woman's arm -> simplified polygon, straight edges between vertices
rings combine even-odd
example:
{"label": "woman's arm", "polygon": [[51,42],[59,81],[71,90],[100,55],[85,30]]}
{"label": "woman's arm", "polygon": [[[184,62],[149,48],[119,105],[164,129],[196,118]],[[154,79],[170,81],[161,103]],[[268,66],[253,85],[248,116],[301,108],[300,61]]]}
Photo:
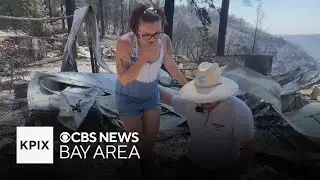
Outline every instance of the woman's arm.
{"label": "woman's arm", "polygon": [[117,42],[116,49],[116,65],[118,77],[121,83],[125,86],[134,80],[135,80],[139,73],[145,63],[145,61],[143,57],[139,57],[139,58],[135,63],[131,61],[131,57],[130,52],[132,51],[131,42],[126,37],[122,36]]}
{"label": "woman's arm", "polygon": [[165,35],[166,49],[165,55],[164,58],[164,65],[172,77],[175,79],[182,85],[186,84],[188,82],[185,77],[184,77],[182,73],[175,62],[174,62],[173,58],[172,49],[172,44],[170,39],[169,36]]}

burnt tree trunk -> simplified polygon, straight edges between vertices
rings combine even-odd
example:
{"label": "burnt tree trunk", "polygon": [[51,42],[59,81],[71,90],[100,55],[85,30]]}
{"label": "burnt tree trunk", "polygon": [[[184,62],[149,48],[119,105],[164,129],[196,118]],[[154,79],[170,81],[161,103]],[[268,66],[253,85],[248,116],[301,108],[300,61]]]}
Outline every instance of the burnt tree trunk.
{"label": "burnt tree trunk", "polygon": [[[75,1],[73,0],[65,0],[66,12],[66,16],[70,16],[74,15],[75,7],[76,9]],[[73,21],[73,17],[67,19],[68,27],[68,32],[70,32],[72,25]]]}
{"label": "burnt tree trunk", "polygon": [[[65,0],[66,12],[66,16],[73,16],[74,14],[75,8],[76,10],[76,5],[74,0]],[[73,17],[69,17],[68,19],[67,17],[68,28],[68,32],[70,33],[73,21]],[[75,40],[74,43],[72,46],[73,51],[74,55],[73,57],[77,57],[77,53],[76,42]]]}
{"label": "burnt tree trunk", "polygon": [[[49,12],[49,17],[52,18],[52,7],[51,0],[48,0]],[[51,18],[50,23],[52,25],[53,25],[53,21]]]}
{"label": "burnt tree trunk", "polygon": [[227,29],[228,14],[229,8],[230,0],[223,0],[222,2],[222,6],[220,14],[219,31],[218,39],[217,56],[224,56],[225,46],[226,35]]}
{"label": "burnt tree trunk", "polygon": [[[164,27],[164,31],[170,38],[172,42],[173,25],[174,8],[174,6],[175,0],[165,0],[165,5],[164,10],[166,18],[166,22],[167,22],[166,26]],[[167,72],[168,72],[168,71],[163,64],[161,68]]]}
{"label": "burnt tree trunk", "polygon": [[172,41],[173,24],[174,9],[174,5],[175,1],[173,0],[165,0],[165,5],[164,10],[166,18],[167,25],[165,26],[164,30],[165,32],[170,38]]}
{"label": "burnt tree trunk", "polygon": [[99,0],[99,6],[100,14],[101,30],[101,38],[100,36],[101,40],[105,35],[105,25],[104,6],[103,0]]}
{"label": "burnt tree trunk", "polygon": [[[61,14],[64,15],[64,6],[62,0],[60,3]],[[62,18],[62,29],[65,29],[65,20],[66,19]]]}

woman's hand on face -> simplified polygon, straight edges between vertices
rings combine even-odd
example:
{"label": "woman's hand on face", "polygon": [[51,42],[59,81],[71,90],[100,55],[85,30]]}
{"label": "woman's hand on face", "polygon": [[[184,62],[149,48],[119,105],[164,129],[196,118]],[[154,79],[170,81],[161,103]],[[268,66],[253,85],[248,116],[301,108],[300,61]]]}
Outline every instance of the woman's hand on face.
{"label": "woman's hand on face", "polygon": [[159,54],[158,55],[159,45],[158,43],[154,43],[150,46],[146,47],[141,47],[140,50],[139,55],[142,60],[146,63],[151,60],[153,60],[157,59]]}

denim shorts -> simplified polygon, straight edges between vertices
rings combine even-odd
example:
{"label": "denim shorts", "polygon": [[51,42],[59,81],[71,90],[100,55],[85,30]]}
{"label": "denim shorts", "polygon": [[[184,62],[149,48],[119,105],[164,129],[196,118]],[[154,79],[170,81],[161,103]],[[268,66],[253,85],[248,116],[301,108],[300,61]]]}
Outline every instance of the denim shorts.
{"label": "denim shorts", "polygon": [[120,120],[133,119],[141,119],[143,112],[151,110],[159,110],[160,112],[161,107],[160,94],[158,88],[158,81],[149,83],[145,83],[137,81],[136,81],[124,87],[118,81],[116,87],[115,100],[119,115]]}

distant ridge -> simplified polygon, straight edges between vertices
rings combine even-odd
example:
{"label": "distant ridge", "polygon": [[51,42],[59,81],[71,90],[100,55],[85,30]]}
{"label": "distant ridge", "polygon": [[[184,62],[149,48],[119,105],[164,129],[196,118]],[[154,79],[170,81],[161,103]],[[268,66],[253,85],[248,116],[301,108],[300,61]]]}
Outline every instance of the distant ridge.
{"label": "distant ridge", "polygon": [[320,62],[320,34],[298,34],[294,35],[278,35],[276,36],[281,37],[285,39],[285,40],[298,45],[302,47],[309,55],[313,57]]}

